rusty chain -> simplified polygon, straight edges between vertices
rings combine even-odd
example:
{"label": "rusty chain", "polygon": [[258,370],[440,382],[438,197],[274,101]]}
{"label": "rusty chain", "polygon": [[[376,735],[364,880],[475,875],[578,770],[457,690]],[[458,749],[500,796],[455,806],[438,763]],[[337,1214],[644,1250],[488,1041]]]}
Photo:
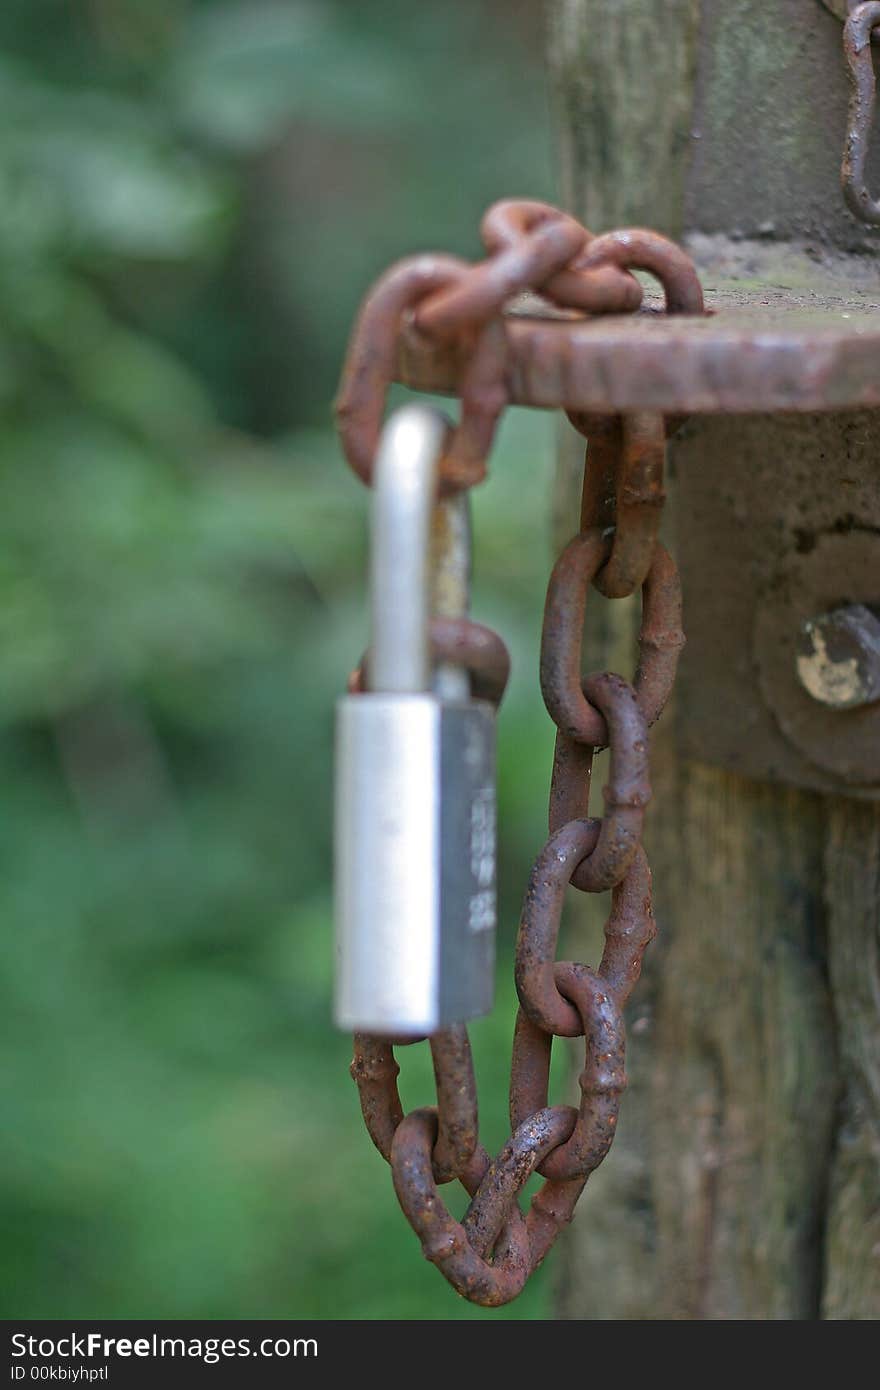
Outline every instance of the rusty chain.
{"label": "rusty chain", "polygon": [[825,0],[829,7],[844,20],[843,47],[851,88],[841,169],[841,186],[845,203],[853,215],[869,225],[880,225],[880,199],[871,195],[866,185],[866,167],[876,103],[876,85],[872,47],[880,27],[880,3],[874,0]]}
{"label": "rusty chain", "polygon": [[[475,1303],[496,1307],[516,1297],[571,1217],[583,1186],[611,1147],[625,1081],[623,1008],[640,974],[643,952],[655,935],[650,871],[640,838],[649,795],[648,732],[669,697],[682,644],[681,595],[677,568],[657,539],[662,500],[665,439],[670,423],[658,415],[569,417],[588,438],[580,530],[561,553],[549,582],[541,644],[541,692],[557,733],[550,792],[549,839],[532,868],[517,936],[515,975],[520,1004],[514,1035],[510,1091],[511,1137],[493,1160],[479,1143],[476,1087],[467,1030],[461,1023],[430,1037],[438,1105],[403,1114],[393,1047],[424,1040],[355,1035],[352,1068],[368,1133],[391,1167],[395,1193],[427,1256],[459,1293]],[[649,270],[664,286],[667,312],[702,312],[702,296],[695,270],[682,250],[654,232],[637,229],[594,237],[571,217],[543,203],[506,201],[490,207],[480,228],[489,257],[477,266],[443,255],[416,256],[391,268],[366,297],[352,337],[337,406],[342,447],[353,470],[368,484],[398,337],[402,330],[462,340],[461,421],[448,442],[440,480],[446,492],[481,481],[496,422],[507,399],[504,306],[511,296],[530,289],[556,306],[584,313],[631,312],[641,305],[642,289],[632,270]],[[591,585],[610,598],[642,591],[641,658],[632,684],[611,673],[581,677],[581,648],[587,596]],[[455,660],[470,671],[475,691],[499,703],[509,671],[506,650],[497,636],[469,620],[434,620],[431,633],[435,659]],[[585,892],[612,891],[604,951],[598,968],[555,958],[564,894],[569,884]],[[579,1108],[547,1103],[552,1037],[584,1037],[585,1055]],[[601,819],[588,816],[593,754],[605,746],[611,751]],[[449,1213],[437,1187],[457,1179],[472,1199],[460,1223]],[[534,1171],[545,1179],[524,1216],[517,1197]],[[363,661],[349,682],[354,692],[366,686]]]}

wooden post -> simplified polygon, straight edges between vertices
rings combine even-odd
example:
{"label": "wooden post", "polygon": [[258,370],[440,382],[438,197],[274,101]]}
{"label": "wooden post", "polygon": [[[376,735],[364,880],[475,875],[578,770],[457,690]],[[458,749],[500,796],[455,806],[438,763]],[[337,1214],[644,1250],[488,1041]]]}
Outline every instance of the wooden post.
{"label": "wooden post", "polygon": [[[628,1090],[612,1155],[591,1179],[569,1237],[557,1303],[561,1317],[599,1319],[855,1319],[880,1317],[880,805],[752,780],[682,756],[677,743],[689,710],[680,699],[653,736],[654,792],[647,838],[660,932],[628,1016]],[[566,204],[596,231],[627,224],[649,225],[679,237],[692,233],[805,243],[843,251],[880,247],[877,237],[844,213],[837,180],[846,96],[839,22],[811,0],[553,0],[550,49],[562,143]],[[692,421],[676,499],[674,446],[666,540],[676,554],[676,515],[687,525],[688,469],[700,454],[719,476],[736,465],[736,432],[715,420]],[[636,614],[631,602],[594,604],[586,656],[592,669],[633,669]],[[578,440],[571,434],[562,444],[557,482],[557,539],[561,544],[576,529]],[[596,960],[604,902],[580,898],[572,903],[568,956]],[[785,457],[785,422],[765,417],[767,448]],[[687,588],[684,613],[706,600],[711,581]]]}

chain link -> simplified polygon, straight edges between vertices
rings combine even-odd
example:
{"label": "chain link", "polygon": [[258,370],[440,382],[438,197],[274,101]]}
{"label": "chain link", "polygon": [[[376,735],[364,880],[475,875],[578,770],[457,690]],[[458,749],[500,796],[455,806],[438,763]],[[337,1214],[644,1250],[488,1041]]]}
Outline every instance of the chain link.
{"label": "chain link", "polygon": [[876,100],[876,83],[871,45],[874,31],[880,28],[880,4],[875,0],[851,6],[844,28],[843,47],[851,84],[851,90],[841,171],[841,184],[845,202],[854,216],[871,225],[880,225],[880,199],[872,196],[866,185],[866,171]]}
{"label": "chain link", "polygon": [[[581,526],[552,569],[541,643],[541,689],[557,733],[550,793],[549,838],[531,872],[517,937],[515,975],[520,1004],[513,1044],[510,1093],[511,1137],[493,1161],[479,1143],[477,1097],[467,1029],[459,1024],[430,1037],[438,1106],[402,1113],[393,1047],[422,1040],[355,1035],[352,1070],[368,1132],[391,1167],[397,1197],[427,1256],[464,1298],[495,1307],[516,1297],[571,1217],[585,1182],[610,1149],[626,1079],[623,1008],[639,976],[645,949],[655,935],[650,872],[640,837],[650,793],[647,734],[669,697],[682,644],[681,593],[677,569],[657,538],[663,495],[663,460],[668,420],[642,412],[621,418],[569,415],[588,438]],[[695,270],[683,251],[654,232],[639,229],[594,236],[569,216],[543,203],[506,201],[489,209],[480,228],[490,257],[477,266],[443,256],[419,256],[390,269],[367,298],[352,336],[337,409],[344,452],[355,471],[368,483],[398,337],[407,314],[421,333],[462,337],[468,350],[461,387],[462,417],[444,458],[442,486],[449,492],[481,480],[497,417],[506,403],[504,303],[523,289],[538,292],[558,306],[586,312],[630,312],[640,306],[643,290],[631,270],[649,270],[665,288],[667,312],[702,312],[702,296]],[[610,598],[642,591],[640,658],[633,684],[610,672],[582,677],[581,651],[587,596],[592,584]],[[498,636],[468,620],[435,620],[431,627],[434,657],[466,666],[476,693],[499,702],[509,671],[506,652]],[[568,884],[587,892],[613,891],[599,967],[555,959],[563,902]],[[584,1037],[580,1107],[547,1105],[552,1037]],[[603,746],[611,752],[601,820],[588,817],[593,756]],[[457,1178],[472,1199],[461,1223],[451,1217],[437,1188]],[[524,1217],[517,1198],[534,1171],[545,1179]],[[349,682],[354,692],[365,688],[363,662]]]}

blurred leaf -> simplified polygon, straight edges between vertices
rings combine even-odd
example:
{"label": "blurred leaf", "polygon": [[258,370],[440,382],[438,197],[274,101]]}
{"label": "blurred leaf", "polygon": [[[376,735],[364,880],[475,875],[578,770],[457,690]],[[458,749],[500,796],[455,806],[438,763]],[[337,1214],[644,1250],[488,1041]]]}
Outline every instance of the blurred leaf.
{"label": "blurred leaf", "polygon": [[182,260],[217,250],[226,238],[234,205],[232,183],[197,155],[176,142],[161,108],[138,105],[114,93],[57,91],[6,60],[0,63],[0,87],[4,92],[7,114],[0,140],[0,181],[12,194],[11,216],[4,219],[10,242],[17,231],[37,232],[38,242],[66,257],[91,258],[105,256]]}
{"label": "blurred leaf", "polygon": [[378,37],[365,37],[350,22],[344,10],[312,0],[232,0],[195,13],[168,78],[171,98],[183,124],[202,136],[239,153],[260,149],[273,140],[296,117],[346,127],[356,121],[381,126],[394,121],[417,96],[410,79]]}
{"label": "blurred leaf", "polygon": [[[347,1066],[350,1043],[330,1027],[332,920],[330,889],[333,702],[366,641],[367,492],[345,468],[329,426],[329,398],[352,312],[369,279],[390,258],[430,244],[478,255],[478,212],[502,191],[550,191],[540,72],[499,5],[463,0],[433,6],[344,0],[164,0],[146,9],[135,0],[8,0],[0,12],[0,81],[6,116],[0,135],[0,845],[0,1002],[7,1027],[1,1076],[9,1142],[1,1189],[0,1295],[7,1317],[488,1317],[459,1299],[422,1259],[393,1197],[386,1166],[364,1136]],[[504,423],[486,484],[475,494],[475,617],[497,627],[511,647],[515,669],[500,723],[502,966],[510,950],[526,870],[541,841],[552,730],[540,707],[535,664],[546,570],[548,417],[517,412]],[[495,1014],[473,1028],[485,1139],[494,1148],[506,1135],[506,1071],[515,997],[507,972]],[[406,1101],[431,1101],[428,1051],[414,1047],[402,1061]],[[491,1317],[540,1317],[546,1307],[543,1271],[519,1302]]]}

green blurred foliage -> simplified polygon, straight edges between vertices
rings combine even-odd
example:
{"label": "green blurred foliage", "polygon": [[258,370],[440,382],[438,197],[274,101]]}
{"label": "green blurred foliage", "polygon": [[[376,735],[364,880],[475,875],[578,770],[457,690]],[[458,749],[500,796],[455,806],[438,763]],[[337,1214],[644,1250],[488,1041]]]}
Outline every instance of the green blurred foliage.
{"label": "green blurred foliage", "polygon": [[[0,133],[0,895],[7,1143],[0,1202],[6,1234],[0,1258],[4,1315],[40,1317],[476,1317],[425,1263],[397,1208],[386,1168],[361,1129],[345,1039],[330,1028],[330,776],[333,699],[364,643],[365,495],[342,465],[329,425],[329,401],[350,318],[369,279],[398,254],[433,245],[475,256],[480,211],[500,193],[550,194],[549,138],[531,5],[462,1],[412,6],[395,0],[90,0],[8,0],[0,13],[0,77],[7,115]],[[542,589],[548,562],[549,420],[516,412],[505,423],[489,482],[476,496],[477,617],[498,627],[512,647],[515,675],[501,727],[503,933],[499,1009],[474,1029],[486,1144],[505,1138],[506,1074],[514,1001],[507,969],[523,879],[541,835],[551,733],[539,714],[535,672]],[[425,1104],[432,1087],[424,1047],[404,1057],[405,1101]],[[542,1317],[547,1297],[544,1273],[506,1316]]]}

